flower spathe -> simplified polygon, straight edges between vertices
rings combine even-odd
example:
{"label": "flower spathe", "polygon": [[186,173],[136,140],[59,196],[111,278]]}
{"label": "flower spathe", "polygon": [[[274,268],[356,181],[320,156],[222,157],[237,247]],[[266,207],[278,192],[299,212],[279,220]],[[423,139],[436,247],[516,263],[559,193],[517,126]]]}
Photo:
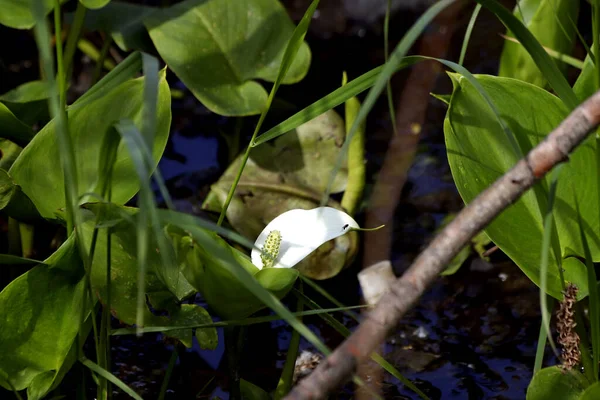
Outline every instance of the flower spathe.
{"label": "flower spathe", "polygon": [[345,234],[352,228],[360,228],[353,218],[344,212],[331,207],[319,207],[309,210],[295,209],[282,213],[268,224],[257,238],[251,254],[252,263],[261,270],[264,265],[265,255],[263,251],[270,233],[276,231],[280,239],[279,250],[272,262],[274,268],[292,268],[320,246],[326,242]]}

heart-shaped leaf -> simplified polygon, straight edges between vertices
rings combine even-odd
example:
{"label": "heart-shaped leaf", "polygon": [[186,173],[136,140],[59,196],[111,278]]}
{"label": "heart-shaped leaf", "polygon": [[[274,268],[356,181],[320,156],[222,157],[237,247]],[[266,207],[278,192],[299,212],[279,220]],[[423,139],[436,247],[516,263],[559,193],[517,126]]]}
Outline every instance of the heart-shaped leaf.
{"label": "heart-shaped leaf", "polygon": [[576,371],[565,372],[558,366],[551,367],[542,369],[535,374],[527,390],[526,400],[543,400],[547,399],[566,400],[578,400],[587,385],[582,374]]}
{"label": "heart-shaped leaf", "polygon": [[[96,100],[80,104],[75,104],[68,108],[68,126],[78,170],[79,195],[94,191],[98,179],[100,149],[105,137],[116,121],[125,118],[132,119],[139,126],[141,125],[143,98],[143,79],[128,80]],[[56,214],[65,207],[64,176],[60,161],[59,150],[55,132],[55,124],[52,120],[42,129],[21,153],[8,172],[33,202],[41,215],[46,218],[56,218]],[[112,201],[118,204],[125,204],[139,189],[139,181],[126,148],[121,146],[117,155],[112,180]],[[171,117],[169,88],[163,70],[160,77],[157,110],[157,127],[152,151],[155,162],[154,168],[163,153],[168,137]]]}
{"label": "heart-shaped leaf", "polygon": [[[214,112],[223,115],[251,115],[261,113],[266,105],[267,91],[253,79],[260,79],[273,82],[276,78],[286,45],[293,32],[294,27],[283,6],[276,0],[187,0],[150,15],[144,20],[156,48],[167,64],[205,106]],[[310,51],[305,42],[300,48],[294,62],[287,73],[283,83],[294,83],[302,79],[307,72],[310,60]]]}
{"label": "heart-shaped leaf", "polygon": [[[506,132],[500,126],[494,113],[481,99],[479,92],[464,78],[451,73],[454,89],[444,124],[448,158],[454,180],[464,201],[468,203],[514,165],[521,158],[514,152]],[[600,253],[598,191],[589,189],[596,186],[599,178],[596,168],[596,146],[594,138],[589,138],[573,153],[561,172],[554,207],[554,213],[562,258],[584,255],[578,232],[578,222],[573,201],[573,192],[577,193],[586,234],[594,261],[600,260]],[[537,144],[567,116],[568,111],[561,101],[550,93],[535,86],[517,80],[483,75],[476,77],[499,111],[500,116],[514,134],[524,154]],[[530,191],[493,221],[485,230],[488,235],[524,272],[537,285],[540,281],[540,257],[543,228],[542,215],[535,194]],[[587,283],[585,265],[566,260],[563,266],[565,279],[579,286],[579,298],[587,296]],[[562,298],[562,285],[560,281],[557,260],[551,257],[548,269],[548,293],[557,298]],[[547,193],[548,177],[537,184]]]}
{"label": "heart-shaped leaf", "polygon": [[[32,12],[32,6],[35,1],[42,1],[44,13],[47,14],[51,11],[55,3],[55,0],[0,0],[0,24],[13,28],[20,29],[27,29],[32,28],[35,24],[35,19]],[[61,4],[67,0],[60,0]]]}
{"label": "heart-shaped leaf", "polygon": [[[135,234],[135,226],[130,222],[138,209],[89,204],[85,207],[99,213],[103,211],[99,222],[102,227],[98,232],[91,275],[92,288],[102,303],[106,303],[108,294],[107,279],[107,247],[106,228],[111,227],[111,278],[110,283],[111,311],[115,317],[128,324],[136,323],[138,290],[137,247],[137,238]],[[157,277],[156,271],[162,262],[161,256],[154,251],[149,251],[147,257],[147,273],[145,279],[145,291],[151,304],[154,309],[167,312],[169,316],[155,315],[148,307],[144,307],[144,322],[146,327],[155,326],[177,326],[207,324],[213,321],[210,316],[203,308],[196,305],[179,305],[178,300]],[[203,334],[196,336],[204,340],[199,343],[203,348],[214,349],[217,343],[216,328],[203,328]],[[91,245],[96,216],[88,215],[89,220],[83,225],[82,234],[86,247]],[[192,344],[192,329],[170,331],[166,334],[177,338],[189,348]],[[180,273],[181,285],[188,285],[188,295],[193,293],[192,288]],[[156,249],[156,244],[151,241],[149,248]]]}
{"label": "heart-shaped leaf", "polygon": [[79,330],[82,313],[88,314],[89,310],[83,310],[83,297],[85,285],[84,272],[75,243],[74,238],[70,237],[57,251],[42,264],[35,267],[11,282],[0,294],[0,312],[3,317],[3,322],[0,326],[0,385],[9,390],[13,387],[18,391],[28,387],[28,398],[42,398],[61,377],[60,372],[67,359]]}

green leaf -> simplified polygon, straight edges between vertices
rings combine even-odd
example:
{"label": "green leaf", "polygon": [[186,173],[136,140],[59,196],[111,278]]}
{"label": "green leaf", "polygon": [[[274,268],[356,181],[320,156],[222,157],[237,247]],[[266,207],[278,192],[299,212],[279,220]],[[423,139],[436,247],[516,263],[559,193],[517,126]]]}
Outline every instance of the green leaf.
{"label": "green leaf", "polygon": [[20,186],[17,185],[8,173],[4,170],[0,168],[0,210],[4,210],[10,216],[21,221],[30,221],[39,218],[39,215],[35,207],[31,201],[23,192]]}
{"label": "green leaf", "polygon": [[16,144],[6,139],[0,139],[0,168],[8,171],[20,153],[22,148]]}
{"label": "green leaf", "polygon": [[[335,111],[331,110],[274,140],[269,144],[253,148],[226,214],[228,220],[235,229],[247,238],[255,239],[269,222],[284,212],[293,209],[311,209],[318,206],[322,194],[325,190],[336,159],[340,152],[340,145],[345,140],[344,122]],[[315,279],[325,279],[333,277],[340,272],[357,251],[358,238],[355,233],[350,233],[325,244],[299,263],[296,267],[300,272]],[[212,211],[220,212],[226,200],[229,188],[234,180],[244,158],[241,154],[228,168],[213,187],[203,207]],[[334,194],[345,190],[347,182],[347,169],[345,165],[337,174],[333,187]],[[338,203],[331,202],[331,206],[341,208]]]}
{"label": "green leaf", "polygon": [[600,382],[596,382],[587,388],[581,395],[582,396],[575,398],[578,400],[595,400],[599,398],[600,398]]}
{"label": "green leaf", "polygon": [[[46,100],[49,96],[46,82],[38,80],[25,83],[10,91],[0,96],[0,101],[20,120],[25,124],[30,126],[38,122],[46,123],[49,119],[48,108],[46,104]],[[34,135],[31,132],[31,137]]]}
{"label": "green leaf", "polygon": [[0,101],[11,103],[24,103],[40,101],[47,99],[49,95],[46,81],[36,80],[25,83],[10,91],[0,96]]}
{"label": "green leaf", "polygon": [[[32,12],[32,5],[36,0],[0,0],[0,20],[0,24],[13,28],[20,29],[27,29],[32,28],[35,24],[35,19]],[[55,0],[37,0],[42,2],[45,15],[49,13],[55,4]],[[67,0],[60,0],[61,4]]]}
{"label": "green leaf", "polygon": [[587,385],[584,377],[580,373],[575,371],[565,372],[558,366],[544,368],[535,374],[528,388],[526,398],[528,400],[544,400],[548,399],[559,400],[575,400],[580,399],[580,396]]}
{"label": "green leaf", "polygon": [[43,264],[43,262],[36,260],[17,256],[8,254],[0,254],[0,266],[5,265],[13,265],[34,266]]}
{"label": "green leaf", "polygon": [[[569,20],[576,21],[579,9],[579,2],[570,0],[523,0],[515,7],[514,14],[527,28],[539,42],[543,46],[550,48],[557,52],[569,54],[572,48],[575,32],[575,27]],[[498,76],[511,77],[543,87],[547,84],[546,79],[524,47],[519,44],[506,40],[500,60]],[[566,64],[556,63],[564,73]]]}
{"label": "green leaf", "polygon": [[243,400],[271,400],[271,397],[266,391],[259,387],[241,378],[240,385],[241,394]]}
{"label": "green leaf", "polygon": [[[150,15],[144,21],[156,48],[167,64],[201,102],[212,111],[222,115],[250,115],[262,113],[267,101],[267,91],[253,79],[260,79],[272,82],[276,79],[286,44],[292,35],[294,27],[282,5],[277,0],[247,0],[243,2],[236,0],[188,0]],[[282,83],[295,83],[302,79],[308,70],[310,55],[308,46],[303,44]]]}
{"label": "green leaf", "polygon": [[90,311],[82,309],[85,284],[84,271],[72,235],[58,250],[41,265],[36,266],[13,281],[0,293],[0,312],[3,317],[3,322],[0,326],[0,385],[8,389],[12,386],[17,390],[30,388],[39,395],[28,398],[40,398],[50,390],[71,350],[80,326],[81,313]]}
{"label": "green leaf", "polygon": [[111,372],[107,371],[95,363],[84,357],[80,362],[92,371],[114,384],[122,390],[132,398],[136,400],[143,400],[136,392],[115,376]]}
{"label": "green leaf", "polygon": [[8,139],[23,147],[28,144],[31,139],[33,138],[34,134],[31,128],[17,118],[7,106],[1,103],[0,104],[0,137]]}
{"label": "green leaf", "polygon": [[[155,54],[156,51],[143,22],[145,18],[155,12],[163,10],[151,7],[121,2],[111,2],[101,9],[91,10],[86,13],[84,24],[87,29],[94,31],[96,30],[110,33],[116,44],[124,51],[137,50]],[[66,19],[73,19],[74,14],[69,14]]]}
{"label": "green leaf", "polygon": [[103,7],[107,5],[110,1],[111,0],[78,0],[89,9],[98,9]]}
{"label": "green leaf", "polygon": [[270,308],[281,317],[297,331],[309,342],[324,354],[329,354],[329,350],[323,342],[270,292],[259,283],[247,269],[256,268],[238,260],[236,254],[231,247],[227,248],[212,239],[213,233],[207,231],[201,227],[209,228],[222,234],[251,249],[252,245],[248,240],[237,234],[207,221],[188,215],[168,210],[158,210],[163,222],[171,224],[182,230],[189,233],[190,238],[185,243],[189,248],[190,243],[196,242],[200,244],[204,250],[217,260],[223,269],[230,273],[235,279],[234,283],[241,283],[244,288],[255,296],[257,301]]}
{"label": "green leaf", "polygon": [[[298,276],[298,271],[294,269],[276,268],[259,270],[250,260],[247,256],[229,245],[215,233],[198,229],[195,237],[188,236],[179,228],[171,227],[170,233],[178,245],[178,252],[183,268],[184,274],[191,284],[202,294],[209,305],[220,317],[230,319],[238,319],[247,317],[265,307],[262,301],[257,298],[227,267],[242,268],[257,282],[263,287],[279,298],[283,297],[292,287]],[[213,248],[212,250],[203,244],[208,241]],[[237,265],[229,265],[233,260]]]}
{"label": "green leaf", "polygon": [[584,66],[579,75],[578,78],[573,87],[574,92],[581,101],[583,101],[590,97],[595,91],[596,81],[596,71],[594,63],[588,55],[584,61]]}
{"label": "green leaf", "polygon": [[[117,207],[113,205],[87,204],[86,208],[92,210],[103,219],[111,221],[117,220],[121,216],[122,221],[111,227],[111,281],[110,285],[111,311],[115,317],[127,324],[135,324],[137,315],[138,277],[136,256],[137,252],[136,228],[130,221],[139,210],[133,208]],[[178,300],[157,276],[157,269],[161,267],[162,257],[153,250],[147,253],[146,263],[145,292],[154,309],[168,312],[168,316],[154,315],[148,307],[144,307],[144,316],[145,326],[170,326],[197,325],[213,322],[208,313],[201,307],[194,305],[180,305]],[[93,290],[102,302],[107,298],[107,281],[106,264],[107,251],[106,227],[101,227],[98,232],[90,279]],[[199,343],[203,348],[214,349],[218,340],[215,328],[206,328],[198,338],[204,339]],[[83,225],[82,236],[87,248],[91,244],[95,223],[94,217],[88,213],[88,221]],[[188,329],[169,332],[169,336],[175,337],[188,347],[192,346],[192,331]],[[149,249],[157,248],[155,240],[150,235]],[[180,274],[181,283],[186,282],[184,277]]]}
{"label": "green leaf", "polygon": [[480,4],[485,7],[495,15],[513,33],[516,38],[525,48],[550,85],[569,109],[573,109],[580,103],[567,81],[554,62],[535,37],[520,21],[498,2],[494,0],[475,0]]}
{"label": "green leaf", "polygon": [[[93,191],[98,180],[99,152],[104,139],[115,122],[123,118],[130,118],[140,126],[142,117],[143,91],[143,79],[134,79],[126,82],[100,97],[85,103],[72,105],[68,111],[69,132],[72,140],[78,169],[79,195]],[[31,199],[42,216],[53,219],[65,206],[63,185],[64,181],[63,173],[59,163],[59,149],[55,137],[55,123],[52,121],[42,129],[22,152],[12,166],[9,172],[16,182],[21,185],[24,193]],[[119,205],[126,202],[139,190],[139,181],[126,148],[120,148],[114,168],[112,183],[112,200]],[[171,117],[169,88],[163,71],[159,86],[159,100],[157,116],[157,130],[153,150],[155,166],[163,151],[168,137]]]}
{"label": "green leaf", "polygon": [[[481,192],[512,167],[519,160],[507,135],[499,125],[496,116],[487,105],[482,104],[480,94],[467,79],[451,73],[454,89],[444,124],[449,163],[459,192],[466,203],[470,202]],[[501,118],[514,134],[525,153],[536,145],[566,117],[568,110],[555,96],[535,86],[516,80],[483,75],[476,78],[495,104]],[[540,279],[539,261],[542,241],[543,221],[534,193],[530,191],[498,217],[485,229],[488,235],[524,272],[532,281],[539,285]],[[595,168],[595,143],[592,137],[573,153],[561,173],[561,182],[572,183],[577,193],[581,193],[581,212],[593,257],[600,260],[600,239],[598,235],[598,194],[589,188],[597,184],[599,177]],[[580,240],[576,214],[572,199],[571,186],[559,182],[554,209],[557,233],[560,240],[562,258],[584,254]],[[565,279],[578,285],[580,298],[587,296],[587,272],[582,264],[571,263],[565,260]],[[562,285],[559,278],[557,259],[551,258],[548,271],[548,294],[558,299],[562,298]],[[542,180],[540,190],[547,190],[549,178]]]}

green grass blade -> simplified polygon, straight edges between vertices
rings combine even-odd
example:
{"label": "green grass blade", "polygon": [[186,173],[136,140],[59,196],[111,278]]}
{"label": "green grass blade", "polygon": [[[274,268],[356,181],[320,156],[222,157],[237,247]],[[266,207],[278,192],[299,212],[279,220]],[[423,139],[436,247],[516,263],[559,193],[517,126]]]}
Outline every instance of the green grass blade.
{"label": "green grass blade", "polygon": [[[314,281],[309,278],[304,276],[301,273],[300,277],[304,283],[308,285],[314,290],[330,302],[340,308],[346,308],[346,306],[340,302],[328,292],[319,285]],[[360,317],[357,313],[347,310],[343,312],[348,316],[353,319],[357,322],[360,322]]]}
{"label": "green grass blade", "polygon": [[86,7],[80,2],[78,2],[74,17],[69,32],[65,48],[64,59],[65,70],[67,74],[67,76],[71,76],[71,72],[73,62],[73,58],[77,47],[77,43],[79,39],[81,33],[85,18],[86,12]]}
{"label": "green grass blade", "polygon": [[79,99],[72,104],[75,105],[82,105],[98,98],[104,94],[119,86],[122,83],[135,77],[142,67],[142,58],[141,53],[135,52],[130,55],[87,91]]}
{"label": "green grass blade", "polygon": [[[429,399],[426,395],[415,386],[410,380],[406,378],[392,365],[377,353],[373,353],[371,356],[372,359],[393,376],[397,378],[401,382],[408,388],[425,400]],[[329,314],[318,314],[322,319],[343,336],[347,337],[351,335],[351,331],[343,324]],[[298,298],[302,299],[309,308],[314,309],[320,309],[320,306],[306,295],[294,289],[294,293]]]}
{"label": "green grass blade", "polygon": [[[56,119],[56,126],[57,138],[61,152],[60,162],[64,172],[65,178],[65,191],[67,218],[70,233],[75,223],[74,220],[74,211],[77,206],[77,173],[72,146],[71,139],[68,132],[67,117],[65,110],[61,109],[60,94],[58,84],[55,78],[54,66],[54,62],[51,50],[49,28],[41,2],[32,2],[33,14],[36,19],[36,23],[34,31],[39,52],[40,60],[45,76],[49,93],[49,109],[51,117]],[[59,80],[64,79],[59,76]]]}
{"label": "green grass blade", "polygon": [[[545,350],[546,344],[548,337],[548,331],[542,320],[540,324],[540,329],[536,349],[536,355],[534,363],[533,376],[542,369]],[[553,302],[554,302],[552,297],[546,296],[548,297],[547,308],[545,312],[549,314],[553,307]]]}
{"label": "green grass blade", "polygon": [[473,12],[466,30],[462,45],[460,54],[458,64],[462,66],[463,64],[467,49],[474,26],[482,6],[481,4],[477,4]]}
{"label": "green grass blade", "polygon": [[[284,121],[259,136],[254,142],[253,146],[257,146],[284,134],[309,121],[317,117],[327,111],[345,102],[349,99],[361,93],[374,85],[384,66],[383,65],[373,69],[366,73],[351,81],[298,112]],[[411,66],[421,61],[413,57],[405,57],[400,63],[396,71]]]}
{"label": "green grass blade", "polygon": [[[543,327],[546,331],[546,335],[551,346],[556,355],[558,353],[555,344],[550,333],[550,314],[547,302],[547,279],[551,240],[553,233],[555,229],[553,213],[553,206],[555,199],[556,190],[558,183],[558,177],[562,166],[558,166],[552,173],[550,189],[548,195],[548,200],[547,209],[543,216],[543,225],[544,229],[542,239],[542,243],[540,263],[540,303]],[[563,286],[565,285],[560,260],[557,260],[559,272]]]}
{"label": "green grass blade", "polygon": [[164,400],[168,387],[170,379],[178,358],[178,353],[176,345],[171,355],[167,369],[161,387],[158,398],[158,400]]}
{"label": "green grass blade", "polygon": [[330,175],[327,187],[321,201],[322,207],[328,203],[331,190],[336,174],[341,168],[343,162],[348,152],[348,147],[359,127],[365,120],[392,75],[399,67],[406,54],[420,35],[426,28],[437,14],[455,1],[453,0],[441,0],[430,7],[415,23],[404,36],[391,55],[389,60],[384,66],[374,85],[370,90],[359,111],[352,127],[337,158],[334,169]]}
{"label": "green grass blade", "polygon": [[589,312],[590,332],[592,348],[593,368],[593,377],[598,381],[598,369],[600,361],[600,297],[598,290],[597,277],[595,271],[595,267],[592,261],[593,260],[586,235],[583,229],[583,222],[581,216],[576,192],[573,189],[573,194],[577,215],[580,236],[582,244],[584,250],[585,262],[587,268],[588,278],[589,302]]}
{"label": "green grass blade", "polygon": [[[161,333],[180,330],[191,329],[197,329],[217,327],[222,327],[245,326],[283,320],[283,318],[277,315],[268,315],[270,316],[253,317],[237,320],[228,320],[202,324],[198,324],[177,326],[155,326],[142,328],[140,332],[147,333]],[[362,309],[368,306],[357,306],[311,310],[307,310],[300,312],[294,312],[293,315],[298,318],[306,316],[325,314],[336,312],[342,312],[354,309]],[[137,333],[136,328],[120,328],[112,331],[111,335],[115,336],[126,335],[132,335]]]}
{"label": "green grass blade", "polygon": [[242,174],[250,154],[250,152],[272,103],[278,89],[293,62],[306,34],[314,13],[320,1],[321,0],[313,0],[302,18],[296,27],[290,39],[287,44],[274,84],[269,94],[265,108],[261,114],[249,144],[247,147],[238,172],[232,184],[227,197],[220,214],[217,224],[221,225],[225,217],[226,213]]}
{"label": "green grass blade", "polygon": [[140,396],[122,381],[111,373],[102,368],[95,363],[90,360],[86,358],[81,358],[80,362],[89,369],[103,378],[109,381],[122,390],[131,397],[137,400],[143,400],[141,396]]}
{"label": "green grass blade", "polygon": [[495,0],[475,0],[480,4],[485,7],[500,19],[503,23],[513,34],[516,38],[526,49],[550,85],[568,108],[572,110],[579,104],[579,100],[561,72],[541,45],[529,30],[524,26],[522,22],[509,11]]}
{"label": "green grass blade", "polygon": [[325,354],[329,354],[330,351],[324,343],[307,327],[295,317],[293,313],[286,308],[274,295],[260,285],[260,283],[247,271],[240,265],[230,252],[226,251],[215,243],[209,233],[194,224],[179,224],[175,221],[163,217],[163,222],[171,223],[189,232],[193,239],[214,257],[221,259],[228,272],[230,273],[240,282],[257,298],[267,307],[271,309],[285,320],[291,326],[302,335],[320,351]]}
{"label": "green grass blade", "polygon": [[156,129],[157,121],[158,85],[159,87],[159,67],[158,60],[154,57],[146,53],[142,53],[142,62],[144,78],[144,90],[143,94],[144,98],[143,114],[141,131],[148,147],[151,148],[154,142],[154,137]]}
{"label": "green grass blade", "polygon": [[184,289],[178,286],[184,282],[179,280],[179,271],[175,258],[174,251],[161,228],[155,202],[154,195],[150,187],[150,180],[151,172],[148,168],[142,149],[138,144],[145,141],[132,120],[122,119],[115,126],[116,130],[120,133],[131,158],[140,182],[140,189],[139,196],[140,208],[137,217],[136,226],[138,245],[138,310],[136,324],[139,328],[143,326],[143,317],[146,307],[145,287],[146,261],[150,236],[148,230],[149,225],[157,244],[162,260],[161,268],[156,271],[159,277],[176,296],[182,298]]}
{"label": "green grass blade", "polygon": [[[293,378],[296,360],[297,359],[300,341],[300,334],[295,329],[292,334],[286,357],[286,360],[277,386],[273,396],[275,400],[279,400],[285,397],[289,392],[293,383]],[[297,313],[303,312],[303,302],[298,299],[297,308]],[[300,280],[299,285],[299,292],[303,293],[302,283]],[[297,318],[301,320],[301,316]]]}
{"label": "green grass blade", "polygon": [[[557,51],[545,46],[543,46],[544,49],[548,54],[551,57],[566,64],[578,69],[582,70],[584,66],[584,61],[568,55]],[[519,41],[509,36],[501,35],[504,39],[518,44],[522,44]]]}
{"label": "green grass blade", "polygon": [[[384,22],[384,49],[385,61],[387,64],[389,57],[389,23],[391,11],[391,0],[387,0],[387,4],[385,17]],[[396,124],[395,111],[391,82],[391,77],[387,84],[387,96],[390,119],[394,133],[397,133],[397,128]]]}

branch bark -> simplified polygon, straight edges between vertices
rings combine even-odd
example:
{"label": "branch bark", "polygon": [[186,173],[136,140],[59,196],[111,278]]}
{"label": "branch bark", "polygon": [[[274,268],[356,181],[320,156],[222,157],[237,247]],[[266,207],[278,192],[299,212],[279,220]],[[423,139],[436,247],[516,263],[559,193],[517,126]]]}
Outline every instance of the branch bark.
{"label": "branch bark", "polygon": [[600,90],[584,103],[575,109],[567,118],[524,158],[462,210],[458,215],[430,244],[417,258],[409,269],[391,285],[390,290],[378,303],[376,307],[361,324],[353,334],[348,338],[324,361],[288,395],[285,399],[323,399],[328,393],[348,379],[355,370],[357,365],[368,357],[395,327],[402,317],[417,301],[427,288],[444,269],[449,261],[480,231],[505,209],[513,203],[556,165],[567,160],[569,155],[600,122]]}

